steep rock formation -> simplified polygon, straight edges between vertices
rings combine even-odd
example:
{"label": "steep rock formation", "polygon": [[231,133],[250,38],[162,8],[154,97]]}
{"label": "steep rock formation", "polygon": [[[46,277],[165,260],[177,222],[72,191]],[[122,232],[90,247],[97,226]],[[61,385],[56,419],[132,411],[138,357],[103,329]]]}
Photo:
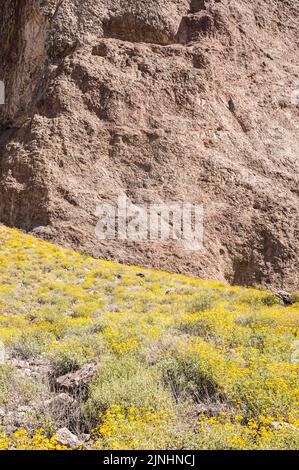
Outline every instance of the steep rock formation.
{"label": "steep rock formation", "polygon": [[[299,289],[299,270],[298,107],[294,98],[299,74],[297,62],[299,2],[291,0],[84,0],[0,0],[0,78],[6,85],[6,105],[0,107],[0,221],[97,256],[243,284],[266,284],[285,289]],[[95,235],[97,205],[126,194],[134,203],[185,202],[205,205],[205,236],[203,250],[187,252],[182,242],[147,242],[98,241]]]}

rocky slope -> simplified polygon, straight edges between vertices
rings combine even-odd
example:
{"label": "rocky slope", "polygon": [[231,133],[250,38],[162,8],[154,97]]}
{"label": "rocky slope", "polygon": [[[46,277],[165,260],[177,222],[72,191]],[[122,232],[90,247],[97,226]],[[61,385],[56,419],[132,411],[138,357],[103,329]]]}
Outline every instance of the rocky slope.
{"label": "rocky slope", "polygon": [[287,305],[271,292],[235,286],[147,269],[122,265],[110,261],[96,260],[0,225],[0,450],[57,450],[61,445],[75,448],[112,450],[173,450],[177,449],[234,450],[299,450],[298,372],[299,368],[299,293],[291,296]]}
{"label": "rocky slope", "polygon": [[[0,220],[7,225],[19,227],[50,240],[74,247],[95,256],[244,284],[268,284],[279,288],[296,289],[299,283],[298,173],[298,112],[295,89],[299,74],[296,58],[298,54],[298,22],[299,4],[297,0],[214,0],[85,0],[0,0],[1,42],[0,77],[6,84],[6,105],[0,107],[0,192]],[[135,203],[182,201],[205,205],[205,237],[203,250],[188,253],[180,242],[160,243],[99,242],[95,236],[96,206],[125,194]]]}

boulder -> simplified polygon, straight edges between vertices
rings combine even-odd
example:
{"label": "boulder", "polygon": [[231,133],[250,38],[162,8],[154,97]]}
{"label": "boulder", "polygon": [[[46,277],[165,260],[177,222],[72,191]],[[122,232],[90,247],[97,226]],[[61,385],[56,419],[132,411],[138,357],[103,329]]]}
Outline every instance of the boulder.
{"label": "boulder", "polygon": [[72,433],[66,428],[61,428],[56,432],[55,436],[58,443],[71,449],[76,450],[82,447],[83,443],[81,442],[77,436]]}
{"label": "boulder", "polygon": [[74,372],[72,372],[57,378],[55,383],[57,388],[65,391],[72,392],[77,391],[84,388],[86,385],[92,378],[96,372],[98,367],[94,364],[87,364],[80,369]]}

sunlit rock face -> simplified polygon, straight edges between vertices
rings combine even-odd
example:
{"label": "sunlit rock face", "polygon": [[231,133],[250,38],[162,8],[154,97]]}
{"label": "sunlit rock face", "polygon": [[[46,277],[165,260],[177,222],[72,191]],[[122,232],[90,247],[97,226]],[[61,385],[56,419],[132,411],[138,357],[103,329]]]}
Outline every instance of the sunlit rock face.
{"label": "sunlit rock face", "polygon": [[[298,107],[296,91],[298,76],[298,3],[290,1],[127,0],[78,1],[0,0],[1,22],[0,79],[5,82],[6,103],[0,107],[0,221],[100,257],[248,285],[261,284],[291,290],[299,289],[298,166]],[[120,195],[126,195],[134,204],[184,203],[204,205],[204,244],[201,250],[189,251],[183,241],[138,242],[117,240],[99,241],[95,232],[97,222],[96,207],[103,202],[114,203]]]}

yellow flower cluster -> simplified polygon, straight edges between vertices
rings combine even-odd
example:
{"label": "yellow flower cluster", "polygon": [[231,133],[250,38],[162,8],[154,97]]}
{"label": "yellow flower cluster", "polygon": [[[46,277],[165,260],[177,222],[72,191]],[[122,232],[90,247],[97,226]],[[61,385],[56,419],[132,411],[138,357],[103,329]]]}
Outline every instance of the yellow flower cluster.
{"label": "yellow flower cluster", "polygon": [[129,449],[136,450],[146,448],[155,442],[155,448],[163,448],[166,442],[167,431],[172,428],[170,424],[170,418],[168,413],[162,411],[158,412],[150,408],[141,408],[131,407],[127,410],[120,406],[116,405],[112,405],[105,413],[99,416],[100,424],[93,432],[94,439],[94,447],[97,449],[105,449],[122,450]]}
{"label": "yellow flower cluster", "polygon": [[67,446],[60,445],[57,441],[55,436],[50,438],[46,437],[43,429],[37,429],[31,438],[28,432],[24,429],[19,429],[10,437],[4,434],[0,434],[0,450],[57,450],[55,451],[70,450]]}
{"label": "yellow flower cluster", "polygon": [[119,328],[112,326],[106,328],[104,332],[104,336],[108,342],[108,344],[111,350],[116,353],[122,355],[131,351],[138,350],[138,342],[134,336],[130,336],[123,331]]}
{"label": "yellow flower cluster", "polygon": [[201,415],[198,424],[198,432],[205,434],[206,439],[213,443],[218,442],[219,447],[229,450],[244,450],[248,449],[257,450],[272,450],[293,448],[297,448],[299,444],[299,433],[292,424],[282,422],[281,424],[277,422],[272,418],[261,416],[255,420],[251,419],[247,423],[245,418],[240,415],[232,415],[224,413],[217,417],[208,418]]}

